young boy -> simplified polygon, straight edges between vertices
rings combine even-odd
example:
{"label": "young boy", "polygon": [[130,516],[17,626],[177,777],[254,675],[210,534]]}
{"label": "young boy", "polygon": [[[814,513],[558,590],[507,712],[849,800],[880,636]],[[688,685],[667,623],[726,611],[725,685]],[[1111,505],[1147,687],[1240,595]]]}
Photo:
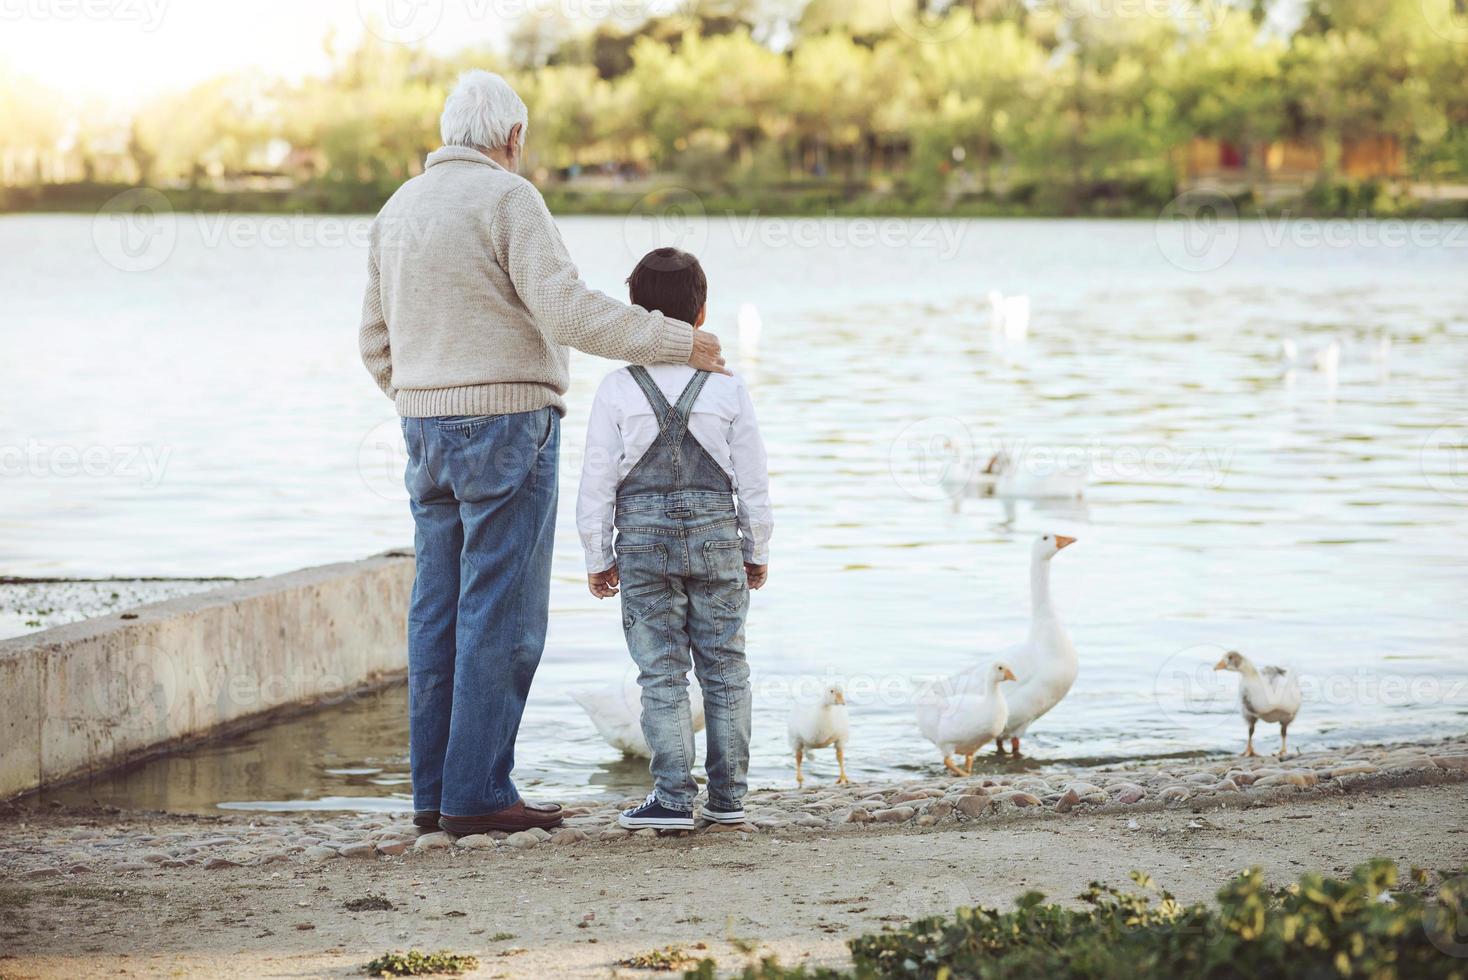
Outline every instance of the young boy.
{"label": "young boy", "polygon": [[[618,369],[603,380],[593,402],[576,517],[587,560],[589,590],[600,599],[621,594],[624,632],[632,658],[639,668],[643,731],[650,748],[654,790],[643,805],[622,812],[618,822],[626,828],[693,829],[696,786],[691,774],[695,751],[686,675],[691,663],[701,685],[706,715],[708,798],[701,808],[705,820],[733,824],[743,822],[750,735],[751,695],[744,649],[744,627],[750,589],[759,589],[768,577],[767,551],[772,525],[765,452],[748,392],[738,378],[667,365]],[[628,279],[631,303],[701,327],[704,321],[708,283],[695,257],[668,247],[646,254]]]}

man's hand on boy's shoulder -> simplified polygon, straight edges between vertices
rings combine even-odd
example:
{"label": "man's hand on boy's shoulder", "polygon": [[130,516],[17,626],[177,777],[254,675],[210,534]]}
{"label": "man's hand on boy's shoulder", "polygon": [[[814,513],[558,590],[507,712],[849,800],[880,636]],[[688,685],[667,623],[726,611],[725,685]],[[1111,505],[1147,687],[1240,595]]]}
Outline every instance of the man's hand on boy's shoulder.
{"label": "man's hand on boy's shoulder", "polygon": [[769,564],[756,564],[744,562],[748,586],[752,590],[758,590],[765,584],[768,578]]}
{"label": "man's hand on boy's shoulder", "polygon": [[601,572],[588,574],[588,587],[592,595],[598,598],[612,597],[618,595],[619,573],[616,564]]}

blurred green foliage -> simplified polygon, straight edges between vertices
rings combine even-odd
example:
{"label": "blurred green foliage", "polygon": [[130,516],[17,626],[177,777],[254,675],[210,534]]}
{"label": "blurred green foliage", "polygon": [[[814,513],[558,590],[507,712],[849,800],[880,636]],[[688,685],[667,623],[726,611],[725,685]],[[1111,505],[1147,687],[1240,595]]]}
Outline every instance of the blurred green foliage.
{"label": "blurred green foliage", "polygon": [[[678,183],[743,210],[1008,213],[1124,213],[1156,207],[1198,175],[1187,153],[1200,139],[1232,146],[1235,192],[1244,202],[1281,182],[1266,164],[1268,146],[1288,142],[1310,148],[1311,164],[1293,179],[1303,205],[1326,211],[1409,208],[1404,185],[1468,183],[1468,13],[1461,0],[959,0],[928,11],[930,0],[702,0],[639,25],[571,24],[550,14],[526,19],[511,35],[513,57],[475,49],[449,57],[371,40],[355,50],[333,52],[331,74],[294,83],[247,73],[220,77],[147,104],[126,120],[62,115],[57,95],[0,72],[0,207],[64,207],[68,197],[44,184],[150,184],[175,190],[262,193],[260,207],[371,211],[437,146],[437,116],[449,85],[467,67],[491,67],[509,76],[531,109],[526,171],[571,210],[625,209],[651,179]],[[1351,147],[1375,146],[1381,173],[1352,164]]]}
{"label": "blurred green foliage", "polygon": [[[1427,876],[1400,890],[1394,864],[1381,859],[1361,866],[1346,880],[1310,874],[1279,892],[1270,889],[1256,868],[1231,881],[1219,894],[1217,907],[1181,904],[1139,872],[1132,876],[1143,891],[1127,893],[1094,883],[1079,899],[1080,909],[1045,903],[1042,895],[1032,891],[1019,899],[1012,913],[986,908],[959,908],[953,916],[922,919],[900,930],[850,940],[853,970],[784,969],[771,959],[744,969],[743,980],[877,980],[884,977],[924,980],[1048,980],[1057,976],[1090,980],[1164,980],[1272,977],[1393,980],[1461,980],[1468,977],[1468,937],[1462,933],[1468,911],[1468,879],[1448,877],[1436,890],[1421,887]],[[704,959],[686,980],[709,980],[730,974]]]}

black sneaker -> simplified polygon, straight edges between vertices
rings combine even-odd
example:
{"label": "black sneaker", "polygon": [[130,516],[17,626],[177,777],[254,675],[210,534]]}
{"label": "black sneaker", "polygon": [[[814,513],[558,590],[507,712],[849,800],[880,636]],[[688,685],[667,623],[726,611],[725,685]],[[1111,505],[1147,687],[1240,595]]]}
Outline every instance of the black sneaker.
{"label": "black sneaker", "polygon": [[694,819],[691,811],[682,811],[668,808],[657,801],[655,794],[649,794],[643,805],[623,811],[617,821],[622,828],[637,829],[651,828],[661,830],[693,830],[695,825]]}
{"label": "black sneaker", "polygon": [[439,829],[440,814],[439,810],[419,810],[414,813],[413,822],[416,827],[428,831],[435,831]]}
{"label": "black sneaker", "polygon": [[725,824],[740,824],[745,822],[746,814],[743,808],[737,805],[730,807],[724,804],[715,804],[711,802],[704,804],[701,809],[701,814],[705,820],[716,823]]}

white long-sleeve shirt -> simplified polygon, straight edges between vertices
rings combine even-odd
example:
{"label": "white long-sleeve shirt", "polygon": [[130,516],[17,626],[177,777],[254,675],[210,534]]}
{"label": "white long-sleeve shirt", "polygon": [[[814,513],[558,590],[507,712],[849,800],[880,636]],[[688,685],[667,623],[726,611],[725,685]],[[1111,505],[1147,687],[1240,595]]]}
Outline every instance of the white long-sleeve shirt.
{"label": "white long-sleeve shirt", "polygon": [[[589,573],[604,571],[615,563],[613,530],[617,486],[655,441],[660,427],[652,407],[628,369],[620,369],[609,374],[599,386],[591,409],[577,507],[577,523]],[[692,410],[688,431],[731,478],[746,562],[766,564],[773,522],[768,486],[767,457],[748,391],[739,377],[710,374]],[[670,404],[674,404],[695,372],[688,365],[653,365],[646,368]]]}

